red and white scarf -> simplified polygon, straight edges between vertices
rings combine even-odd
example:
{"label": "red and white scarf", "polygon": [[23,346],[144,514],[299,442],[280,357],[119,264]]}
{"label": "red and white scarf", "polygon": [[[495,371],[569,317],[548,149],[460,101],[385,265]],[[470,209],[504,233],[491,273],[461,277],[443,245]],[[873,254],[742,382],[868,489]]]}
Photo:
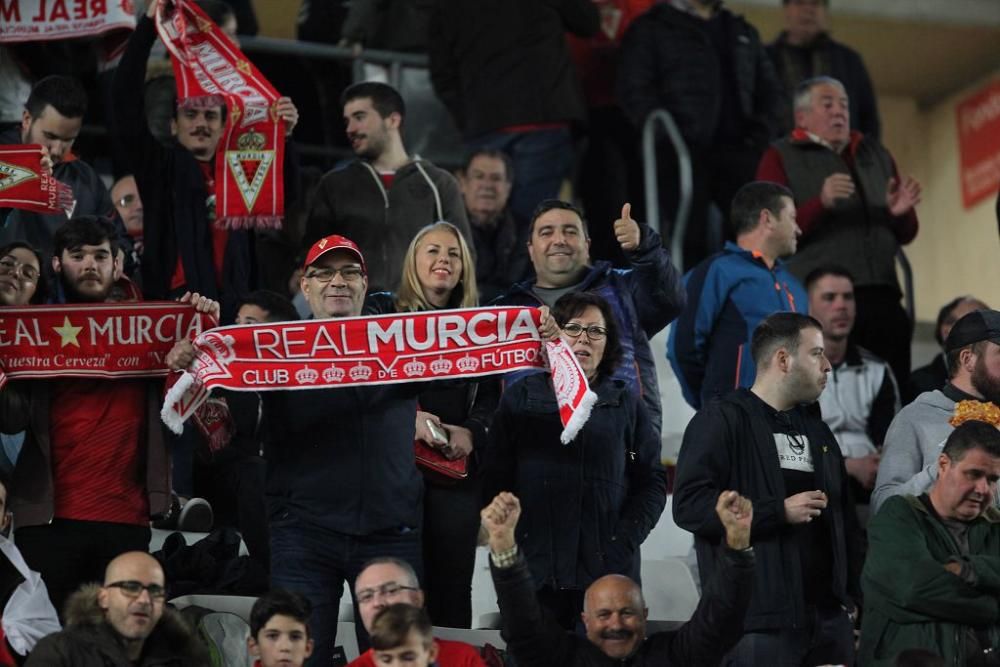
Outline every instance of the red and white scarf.
{"label": "red and white scarf", "polygon": [[228,114],[215,157],[216,205],[217,224],[230,229],[261,228],[279,228],[284,214],[283,174],[285,122],[277,117],[275,109],[279,94],[242,52],[196,4],[189,0],[157,0],[159,4],[156,11],[156,26],[160,37],[170,52],[176,79],[179,105],[183,107],[208,108],[225,104]]}
{"label": "red and white scarf", "polygon": [[69,215],[74,206],[74,197],[71,187],[59,181],[42,169],[41,162],[42,158],[41,145],[8,145],[0,147],[0,208],[15,208],[50,214],[59,213]]}
{"label": "red and white scarf", "polygon": [[0,5],[0,43],[33,42],[97,36],[114,31],[130,31],[135,28],[134,0],[1,0]]}
{"label": "red and white scarf", "polygon": [[83,308],[78,304],[0,308],[0,389],[11,379],[55,379],[67,377],[86,377],[104,379],[148,377],[165,377],[169,372],[164,362],[166,355],[177,341],[192,338],[215,325],[215,319],[196,311],[192,305],[173,302],[94,304]]}
{"label": "red and white scarf", "polygon": [[225,327],[205,332],[193,340],[197,357],[181,379],[168,391],[161,417],[172,430],[179,433],[185,420],[207,399],[210,391],[218,387],[238,391],[304,390],[473,377],[550,366],[564,428],[562,442],[570,443],[585,423],[596,399],[575,356],[563,340],[546,342],[544,355],[538,330],[539,310],[510,306]]}

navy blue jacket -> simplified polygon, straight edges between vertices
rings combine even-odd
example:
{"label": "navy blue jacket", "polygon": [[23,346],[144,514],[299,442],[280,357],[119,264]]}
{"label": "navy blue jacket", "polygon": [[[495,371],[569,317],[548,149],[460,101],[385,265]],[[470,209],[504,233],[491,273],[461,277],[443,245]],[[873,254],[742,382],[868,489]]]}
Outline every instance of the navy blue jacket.
{"label": "navy blue jacket", "polygon": [[413,442],[418,388],[410,383],[301,391],[279,391],[261,392],[267,465],[266,497],[271,521],[279,521],[288,514],[303,523],[322,526],[338,533],[359,536],[421,526],[423,481],[415,463]]}
{"label": "navy blue jacket", "polygon": [[517,527],[517,541],[527,560],[537,586],[583,590],[598,577],[617,572],[639,581],[639,547],[659,518],[666,504],[666,475],[660,460],[660,438],[650,423],[644,407],[620,380],[600,380],[591,387],[599,397],[584,428],[567,446],[560,443],[562,422],[548,373],[529,375],[506,389],[493,422],[486,469],[488,498],[505,489],[518,495],[524,511]]}
{"label": "navy blue jacket", "polygon": [[683,277],[687,293],[687,304],[670,333],[667,355],[680,384],[685,400],[697,410],[712,398],[723,395],[735,388],[752,386],[756,371],[750,352],[750,342],[754,328],[769,315],[781,311],[808,312],[808,299],[804,288],[779,259],[771,270],[757,254],[728,241],[723,250],[704,260]]}
{"label": "navy blue jacket", "polygon": [[[662,247],[659,235],[644,224],[639,224],[641,236],[639,246],[633,251],[624,253],[633,267],[629,269],[616,269],[608,262],[601,261],[593,265],[582,278],[579,290],[596,293],[608,301],[619,323],[622,359],[613,376],[625,381],[630,389],[641,396],[655,428],[659,432],[661,428],[661,409],[655,364],[649,340],[672,321],[681,311],[685,303],[685,295],[680,274],[670,259],[669,253]],[[538,307],[543,303],[533,292],[534,280],[519,283],[491,305],[513,305]],[[509,382],[522,374],[510,374]]]}

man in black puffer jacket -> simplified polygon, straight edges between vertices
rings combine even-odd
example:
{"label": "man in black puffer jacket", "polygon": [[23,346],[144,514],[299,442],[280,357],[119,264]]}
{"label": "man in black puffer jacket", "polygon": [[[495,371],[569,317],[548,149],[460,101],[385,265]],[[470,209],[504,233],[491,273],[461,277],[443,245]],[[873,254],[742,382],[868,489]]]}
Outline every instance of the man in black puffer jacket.
{"label": "man in black puffer jacket", "polygon": [[[684,244],[684,267],[689,268],[719,248],[708,246],[706,223],[709,206],[714,202],[726,217],[734,193],[754,177],[755,163],[777,133],[779,117],[787,99],[756,29],[743,18],[727,9],[717,0],[687,0],[659,3],[633,21],[623,39],[617,86],[617,99],[634,125],[641,128],[650,112],[662,107],[671,113],[691,155],[694,189],[689,221]],[[678,179],[671,148],[660,161],[663,217],[671,220],[677,207],[676,183]]]}
{"label": "man in black puffer jacket", "polygon": [[66,629],[48,636],[39,642],[26,663],[29,667],[130,667],[208,667],[210,663],[206,647],[199,642],[197,636],[176,611],[165,608],[164,574],[158,562],[147,553],[129,552],[118,557],[108,565],[103,586],[86,585],[70,598],[66,610]]}

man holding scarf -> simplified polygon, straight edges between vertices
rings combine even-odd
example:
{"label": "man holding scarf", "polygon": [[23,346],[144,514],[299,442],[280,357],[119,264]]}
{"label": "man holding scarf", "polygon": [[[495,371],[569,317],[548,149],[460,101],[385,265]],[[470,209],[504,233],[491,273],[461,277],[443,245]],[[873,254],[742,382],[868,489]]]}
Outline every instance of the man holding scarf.
{"label": "man holding scarf", "polygon": [[[255,264],[252,235],[249,231],[223,229],[216,225],[216,159],[227,118],[227,109],[221,96],[192,97],[179,102],[170,126],[177,144],[163,147],[147,128],[143,93],[147,59],[157,34],[153,19],[159,2],[152,1],[131,36],[114,79],[113,92],[114,130],[119,158],[134,175],[144,206],[144,253],[159,260],[142,265],[142,283],[145,297],[155,299],[172,298],[190,289],[221,301],[223,321],[233,321],[239,296],[249,293],[254,285]],[[275,115],[286,123],[286,134],[291,134],[299,114],[290,98],[278,99],[274,109]]]}
{"label": "man holding scarf", "polygon": [[[42,574],[54,606],[61,610],[65,600],[80,584],[100,579],[107,564],[119,554],[133,550],[147,551],[150,536],[149,517],[167,510],[170,487],[168,456],[157,422],[162,384],[141,379],[104,380],[87,377],[32,381],[29,391],[30,408],[22,413],[23,423],[4,423],[5,431],[27,431],[23,449],[15,467],[10,505],[16,526],[15,539],[30,568]],[[139,300],[131,283],[115,284],[115,230],[107,220],[94,216],[71,219],[55,233],[52,266],[57,278],[55,302],[88,304]],[[181,301],[194,303],[199,311],[218,314],[218,303],[197,295],[186,295]],[[64,345],[79,345],[80,330],[67,319],[59,333]]]}

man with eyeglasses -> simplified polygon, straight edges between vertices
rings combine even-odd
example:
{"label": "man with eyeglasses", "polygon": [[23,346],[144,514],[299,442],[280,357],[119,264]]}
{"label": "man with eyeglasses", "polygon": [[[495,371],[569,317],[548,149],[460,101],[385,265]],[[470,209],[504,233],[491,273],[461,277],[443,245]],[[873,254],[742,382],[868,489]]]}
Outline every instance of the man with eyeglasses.
{"label": "man with eyeglasses", "polygon": [[716,547],[723,529],[711,511],[721,490],[732,489],[753,502],[753,544],[756,560],[752,599],[743,621],[743,636],[722,663],[732,666],[854,664],[854,623],[862,559],[857,518],[849,492],[847,471],[837,441],[814,405],[826,385],[831,366],[826,356],[821,323],[806,314],[783,312],[769,316],[755,328],[750,346],[757,373],[751,388],[734,391],[702,408],[687,426],[679,454],[673,501],[673,516],[678,526],[694,533],[701,582],[705,588],[720,568]]}
{"label": "man with eyeglasses", "polygon": [[[424,595],[413,568],[406,562],[392,557],[382,557],[369,561],[358,576],[354,586],[354,595],[365,631],[370,632],[375,618],[382,610],[391,605],[403,603],[420,608],[424,606]],[[438,652],[435,664],[439,667],[483,667],[484,663],[475,648],[463,642],[436,639]],[[373,650],[367,650],[347,667],[375,667],[376,663]]]}
{"label": "man with eyeglasses", "polygon": [[145,552],[128,552],[114,559],[106,568],[103,585],[89,584],[82,587],[68,602],[66,628],[41,640],[25,664],[32,667],[104,667],[108,665],[124,665],[170,667],[206,667],[211,664],[205,645],[175,610],[165,608],[166,591],[164,573],[157,560]]}
{"label": "man with eyeglasses", "polygon": [[[413,448],[417,391],[411,383],[304,391],[261,391],[267,476],[265,491],[271,536],[271,586],[303,594],[314,606],[310,622],[316,647],[307,665],[330,665],[335,642],[340,592],[345,581],[354,581],[366,562],[378,556],[393,556],[409,563],[420,572],[423,480],[415,464]],[[358,245],[343,236],[331,235],[318,240],[308,252],[299,285],[315,319],[360,316],[368,284],[368,269]],[[360,647],[367,648],[367,635],[361,623],[355,624]]]}

